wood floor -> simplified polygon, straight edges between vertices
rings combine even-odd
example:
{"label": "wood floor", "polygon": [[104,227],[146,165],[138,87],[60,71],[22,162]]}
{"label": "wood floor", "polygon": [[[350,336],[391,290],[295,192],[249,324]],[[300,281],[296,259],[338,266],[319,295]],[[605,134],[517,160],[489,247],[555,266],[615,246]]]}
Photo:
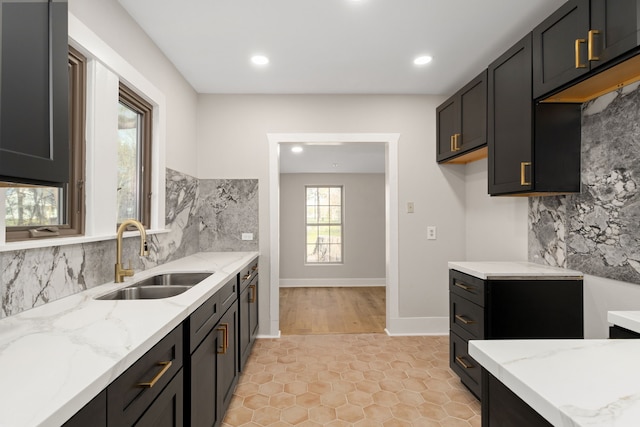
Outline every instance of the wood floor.
{"label": "wood floor", "polygon": [[280,330],[283,335],[338,334],[367,333],[383,333],[385,326],[385,287],[322,287],[302,288],[280,288]]}

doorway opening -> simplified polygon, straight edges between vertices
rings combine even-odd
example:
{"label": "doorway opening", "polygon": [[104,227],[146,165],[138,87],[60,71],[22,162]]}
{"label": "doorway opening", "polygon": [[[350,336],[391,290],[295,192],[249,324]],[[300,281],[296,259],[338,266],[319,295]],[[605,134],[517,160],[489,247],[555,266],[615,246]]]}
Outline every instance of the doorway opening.
{"label": "doorway opening", "polygon": [[[285,331],[281,326],[280,320],[286,321],[291,309],[300,312],[299,319],[303,319],[305,313],[307,320],[297,325],[299,333],[326,333],[343,332],[347,333],[370,332],[363,329],[371,328],[371,325],[363,325],[362,319],[367,316],[373,324],[379,324],[386,332],[391,318],[397,317],[398,307],[398,169],[398,144],[399,134],[380,134],[354,133],[340,134],[312,133],[294,134],[268,134],[270,162],[270,300],[271,336],[279,336],[282,328],[283,333],[292,333],[288,324]],[[333,287],[322,287],[321,283],[331,283],[332,279],[328,277],[320,278],[315,284],[319,286],[299,288],[297,295],[287,287],[292,285],[281,278],[281,257],[285,255],[281,251],[281,201],[281,156],[285,148],[295,144],[303,147],[344,145],[355,151],[368,145],[377,144],[384,152],[384,200],[383,204],[384,216],[384,234],[383,238],[384,254],[380,257],[384,265],[382,272],[383,278],[373,279],[373,286],[367,287],[366,279],[362,279],[355,286],[366,286],[361,289],[352,289],[349,282],[342,286],[334,280]],[[299,311],[304,307],[321,306],[320,298],[324,298],[322,305],[346,311],[340,320],[328,310],[314,319],[313,310]],[[287,298],[292,305],[287,305],[287,312],[281,312],[280,301],[281,286],[283,290],[283,303]],[[374,307],[373,301],[378,301],[383,307]]]}

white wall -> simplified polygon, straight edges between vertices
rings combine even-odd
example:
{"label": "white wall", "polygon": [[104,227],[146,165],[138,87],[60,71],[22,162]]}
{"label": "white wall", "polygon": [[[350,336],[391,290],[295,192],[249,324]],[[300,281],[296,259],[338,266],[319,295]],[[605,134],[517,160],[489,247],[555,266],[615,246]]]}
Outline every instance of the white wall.
{"label": "white wall", "polygon": [[156,87],[163,91],[167,101],[166,152],[166,167],[197,177],[196,109],[197,103],[197,94],[172,64],[116,0],[69,0],[69,11],[143,75]]}
{"label": "white wall", "polygon": [[[274,237],[269,235],[269,174],[267,133],[281,133],[320,132],[327,133],[398,132],[400,217],[399,222],[399,314],[409,322],[419,322],[426,317],[442,319],[440,333],[448,331],[448,261],[465,257],[465,183],[464,166],[437,166],[435,159],[435,108],[443,101],[443,97],[427,96],[293,95],[289,96],[267,95],[200,95],[198,106],[198,177],[203,178],[258,178],[260,182],[260,225],[261,277],[270,277],[268,272],[270,239]],[[261,325],[269,325],[272,316],[277,319],[277,313],[269,313],[269,284],[261,278]],[[438,240],[426,240],[426,224],[438,226]],[[409,200],[415,203],[415,214],[406,214],[406,204]]]}
{"label": "white wall", "polygon": [[492,197],[488,195],[488,174],[487,159],[482,159],[466,165],[465,199],[466,221],[466,241],[464,257],[470,261],[522,261],[527,260],[528,230],[528,199],[524,197]]}
{"label": "white wall", "polygon": [[[364,285],[368,286],[384,284],[385,272],[385,174],[288,173],[280,175],[280,285],[301,286]],[[343,263],[327,265],[306,265],[305,260],[305,210],[306,196],[305,189],[306,185],[343,185],[344,204],[343,209]]]}

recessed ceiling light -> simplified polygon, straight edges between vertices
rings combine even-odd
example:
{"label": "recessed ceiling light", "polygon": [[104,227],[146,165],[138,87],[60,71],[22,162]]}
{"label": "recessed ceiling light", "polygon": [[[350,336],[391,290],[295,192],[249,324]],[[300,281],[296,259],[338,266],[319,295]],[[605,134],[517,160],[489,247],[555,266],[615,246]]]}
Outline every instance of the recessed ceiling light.
{"label": "recessed ceiling light", "polygon": [[256,65],[267,65],[269,62],[269,58],[263,55],[255,55],[251,57],[251,62]]}
{"label": "recessed ceiling light", "polygon": [[304,149],[300,146],[293,146],[291,149],[292,152],[295,153],[301,153],[303,150]]}
{"label": "recessed ceiling light", "polygon": [[414,62],[415,65],[425,65],[431,62],[433,58],[431,56],[425,55],[423,56],[419,56],[415,58],[413,62]]}

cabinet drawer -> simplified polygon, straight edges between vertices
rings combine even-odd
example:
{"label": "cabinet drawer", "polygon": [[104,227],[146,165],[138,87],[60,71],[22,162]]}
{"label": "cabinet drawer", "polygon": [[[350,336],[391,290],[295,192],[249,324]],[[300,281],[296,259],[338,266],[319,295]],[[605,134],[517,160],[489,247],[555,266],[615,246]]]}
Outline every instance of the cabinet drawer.
{"label": "cabinet drawer", "polygon": [[189,353],[192,353],[199,344],[218,321],[222,314],[220,299],[220,291],[218,291],[190,315],[188,322],[189,328]]}
{"label": "cabinet drawer", "polygon": [[240,281],[240,292],[244,290],[251,281],[258,273],[258,257],[246,267],[239,273]]}
{"label": "cabinet drawer", "polygon": [[220,313],[225,313],[230,306],[237,300],[238,294],[237,286],[238,282],[238,278],[234,277],[217,292],[219,299],[221,307]]}
{"label": "cabinet drawer", "polygon": [[114,426],[133,425],[152,403],[181,368],[183,363],[183,340],[182,325],[179,325],[107,387],[107,396],[108,426]]}
{"label": "cabinet drawer", "polygon": [[476,304],[453,293],[450,293],[450,329],[462,336],[467,336],[471,339],[484,339],[484,309]]}
{"label": "cabinet drawer", "polygon": [[450,270],[449,288],[451,292],[471,301],[479,306],[484,307],[485,295],[484,289],[485,287],[485,282],[480,279],[460,272],[455,270]]}
{"label": "cabinet drawer", "polygon": [[458,336],[455,332],[450,332],[450,366],[453,371],[457,373],[464,385],[468,387],[476,397],[480,398],[481,392],[481,367],[473,358],[468,355],[468,345],[467,341]]}

